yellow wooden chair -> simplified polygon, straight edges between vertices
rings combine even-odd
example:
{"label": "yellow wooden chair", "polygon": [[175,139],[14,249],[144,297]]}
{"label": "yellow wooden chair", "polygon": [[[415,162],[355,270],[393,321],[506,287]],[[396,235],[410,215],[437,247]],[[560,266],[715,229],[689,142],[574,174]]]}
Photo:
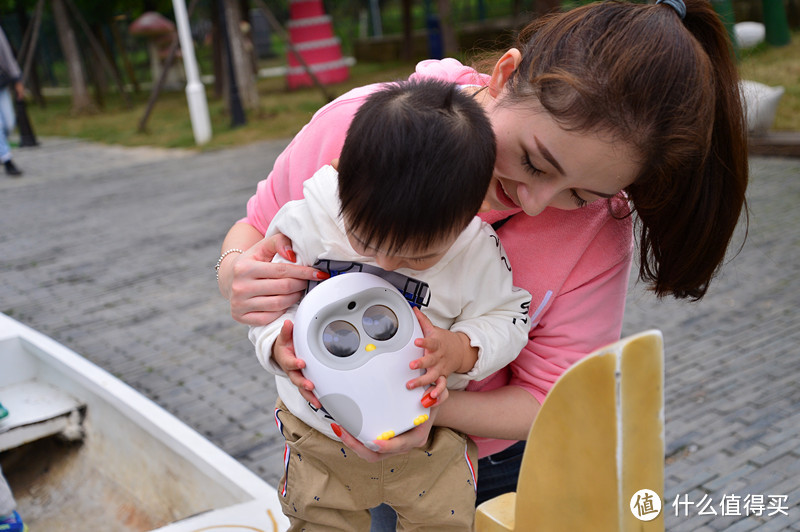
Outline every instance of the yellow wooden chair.
{"label": "yellow wooden chair", "polygon": [[653,490],[663,502],[664,468],[664,388],[663,343],[660,331],[651,330],[625,338],[582,359],[562,375],[547,396],[529,434],[524,454],[516,493],[508,493],[485,502],[478,507],[476,517],[477,532],[626,531],[664,531],[664,509],[653,519],[656,500],[636,494],[643,489]]}

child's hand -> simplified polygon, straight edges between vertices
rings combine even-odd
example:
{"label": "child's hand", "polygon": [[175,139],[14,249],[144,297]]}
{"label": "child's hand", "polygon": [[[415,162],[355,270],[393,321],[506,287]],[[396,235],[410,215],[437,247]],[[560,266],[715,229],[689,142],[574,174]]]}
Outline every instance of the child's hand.
{"label": "child's hand", "polygon": [[316,408],[321,408],[321,404],[317,398],[312,392],[314,386],[312,382],[304,377],[301,370],[306,366],[304,361],[296,357],[293,342],[293,323],[289,320],[285,320],[279,334],[273,345],[272,352],[272,357],[289,378],[292,383],[297,386],[301,394],[309,403]]}
{"label": "child's hand", "polygon": [[408,382],[407,387],[411,389],[432,384],[440,377],[446,377],[452,373],[470,371],[477,359],[477,349],[470,346],[469,339],[464,333],[454,332],[434,326],[431,322],[416,306],[414,310],[420,324],[424,338],[415,340],[415,345],[424,349],[423,357],[410,362],[410,369],[426,369],[425,374]]}
{"label": "child's hand", "polygon": [[440,406],[449,396],[449,392],[446,386],[447,384],[447,380],[444,376],[440,376],[435,382],[435,384],[428,389],[421,399],[421,404],[426,408],[431,408]]}

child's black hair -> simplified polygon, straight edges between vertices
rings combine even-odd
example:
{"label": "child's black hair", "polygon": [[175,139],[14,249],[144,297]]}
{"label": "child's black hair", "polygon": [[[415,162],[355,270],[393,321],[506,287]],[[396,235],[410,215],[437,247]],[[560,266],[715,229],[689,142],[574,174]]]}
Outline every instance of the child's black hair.
{"label": "child's black hair", "polygon": [[465,228],[477,213],[484,198],[492,175],[496,152],[494,135],[489,121],[479,103],[457,85],[437,80],[392,83],[370,95],[358,110],[348,130],[338,166],[340,207],[348,231],[356,231],[363,244],[391,253],[404,249],[423,249],[444,238],[456,235]]}

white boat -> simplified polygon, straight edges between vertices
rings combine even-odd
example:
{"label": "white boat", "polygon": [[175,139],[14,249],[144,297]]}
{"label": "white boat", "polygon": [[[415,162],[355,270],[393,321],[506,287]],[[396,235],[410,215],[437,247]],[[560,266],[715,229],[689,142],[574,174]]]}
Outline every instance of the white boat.
{"label": "white boat", "polygon": [[276,490],[191,428],[118,379],[52,339],[0,313],[0,401],[11,413],[0,421],[0,462],[16,497],[20,513],[32,531],[101,531],[219,532],[238,529],[260,532],[279,532],[289,527],[278,502]]}

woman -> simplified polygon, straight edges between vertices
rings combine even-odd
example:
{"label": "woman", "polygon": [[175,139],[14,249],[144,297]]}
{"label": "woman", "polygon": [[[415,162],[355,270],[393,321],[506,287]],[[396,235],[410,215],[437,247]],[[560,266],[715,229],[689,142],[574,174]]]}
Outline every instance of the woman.
{"label": "woman", "polygon": [[[670,0],[670,5],[600,3],[537,19],[521,32],[517,45],[503,54],[486,76],[451,60],[422,62],[413,77],[435,77],[459,83],[483,104],[497,137],[497,158],[483,218],[495,225],[513,268],[515,284],[533,294],[530,313],[533,324],[527,346],[509,367],[463,392],[455,392],[441,405],[432,422],[471,434],[479,444],[479,501],[514,489],[523,445],[509,446],[525,438],[544,396],[567,367],[596,348],[619,339],[633,242],[632,217],[638,225],[639,276],[659,296],[701,299],[722,262],[744,205],[748,177],[746,139],[735,65],[725,29],[708,3],[702,0]],[[284,239],[261,240],[273,213],[285,202],[300,197],[302,181],[337,157],[352,114],[374,85],[353,90],[319,111],[279,157],[273,170],[248,203],[248,217],[232,227],[224,242],[218,270],[221,293],[230,300],[233,318],[248,324],[268,323],[301,297],[306,281],[320,274],[311,268],[269,263],[275,252],[291,257],[290,243]],[[402,452],[427,440],[430,423],[381,445],[382,453]],[[343,440],[367,460],[381,459],[344,433]],[[296,386],[311,388],[300,372],[302,362],[296,361],[289,374]]]}

